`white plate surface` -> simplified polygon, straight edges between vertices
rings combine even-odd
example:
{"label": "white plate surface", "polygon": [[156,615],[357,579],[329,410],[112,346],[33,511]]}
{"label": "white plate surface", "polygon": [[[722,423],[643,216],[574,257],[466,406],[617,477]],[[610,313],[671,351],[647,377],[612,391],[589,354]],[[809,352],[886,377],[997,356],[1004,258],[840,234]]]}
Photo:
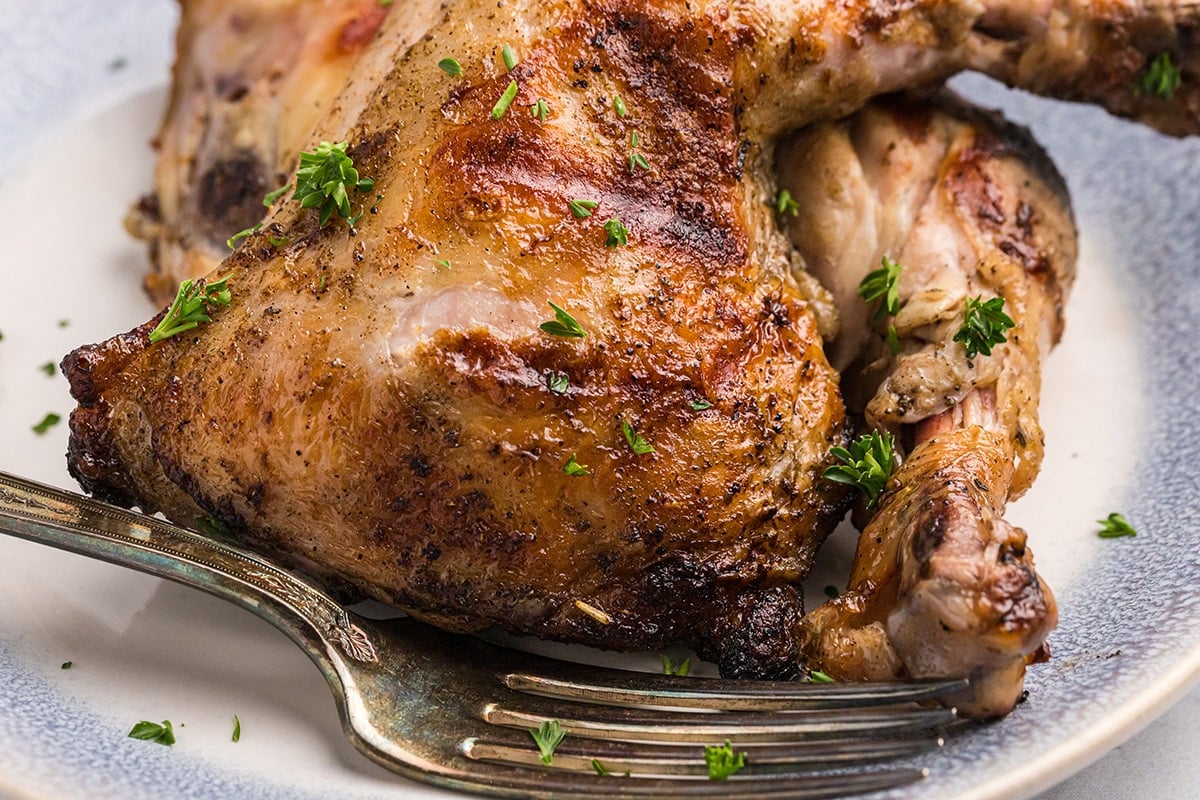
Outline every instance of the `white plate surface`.
{"label": "white plate surface", "polygon": [[[969,79],[959,85],[1032,126],[1069,179],[1084,237],[1080,279],[1068,310],[1068,335],[1047,366],[1043,408],[1049,451],[1042,478],[1010,516],[1029,530],[1040,567],[1059,597],[1063,620],[1052,638],[1053,661],[1030,672],[1030,699],[1005,721],[956,738],[939,754],[923,759],[931,778],[886,798],[1015,798],[1027,796],[1075,771],[1147,723],[1200,675],[1200,513],[1200,423],[1196,415],[1200,384],[1200,144],[1171,141],[1088,109],[1050,104]],[[400,780],[357,755],[344,740],[324,681],[302,653],[271,627],[220,601],[166,582],[19,541],[0,537],[0,795],[37,798],[132,797],[392,798],[448,795]],[[39,369],[80,343],[96,341],[140,323],[155,311],[138,289],[146,255],[120,227],[124,211],[150,184],[150,141],[162,104],[174,10],[165,0],[24,3],[0,1],[0,216],[7,223],[0,250],[0,468],[73,489],[64,466],[66,423],[39,437],[30,428],[50,410],[65,416],[72,406],[64,380]],[[166,719],[175,723],[179,742],[171,749],[125,738],[134,721]],[[1125,512],[1142,533],[1136,540],[1100,541],[1093,521],[1116,509]],[[826,570],[843,565],[853,538],[844,531],[834,538]],[[230,742],[234,714],[242,721],[242,741]]]}

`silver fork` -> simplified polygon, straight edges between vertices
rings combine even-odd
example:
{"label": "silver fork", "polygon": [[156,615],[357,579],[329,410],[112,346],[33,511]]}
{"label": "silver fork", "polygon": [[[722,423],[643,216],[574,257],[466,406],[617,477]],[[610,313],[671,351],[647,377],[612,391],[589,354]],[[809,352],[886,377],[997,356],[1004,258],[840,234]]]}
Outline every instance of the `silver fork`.
{"label": "silver fork", "polygon": [[[895,684],[814,684],[712,680],[590,667],[526,654],[466,636],[446,633],[408,619],[370,620],[348,611],[321,592],[258,555],[157,519],[0,472],[0,532],[147,572],[220,596],[271,622],[301,647],[323,672],[333,692],[346,735],[358,750],[383,766],[409,778],[451,789],[506,797],[607,797],[672,798],[683,796],[829,798],[883,790],[921,779],[922,770],[863,768],[940,745],[938,730],[953,721],[953,710],[917,704],[963,689],[966,681],[936,681]],[[746,755],[747,768],[727,781],[709,781],[703,748],[728,742]],[[529,731],[556,720],[567,735],[545,766]]]}

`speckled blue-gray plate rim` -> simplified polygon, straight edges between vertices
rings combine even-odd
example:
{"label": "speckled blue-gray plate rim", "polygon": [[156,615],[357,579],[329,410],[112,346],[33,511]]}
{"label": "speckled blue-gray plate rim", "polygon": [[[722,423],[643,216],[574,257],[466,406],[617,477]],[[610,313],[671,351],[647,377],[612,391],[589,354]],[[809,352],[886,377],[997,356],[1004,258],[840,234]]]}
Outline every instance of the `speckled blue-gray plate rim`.
{"label": "speckled blue-gray plate rim", "polygon": [[[1106,221],[1107,263],[1120,265],[1119,289],[1135,320],[1145,431],[1135,452],[1111,452],[1129,473],[1128,488],[1118,504],[1143,530],[1135,546],[1107,547],[1089,561],[1084,574],[1058,590],[1063,620],[1052,638],[1053,660],[1029,674],[1031,699],[1006,720],[955,738],[940,752],[919,762],[931,772],[925,783],[881,795],[892,800],[927,798],[1016,798],[1030,795],[1093,760],[1145,724],[1187,688],[1200,672],[1200,468],[1200,420],[1196,398],[1200,392],[1200,144],[1179,142],[1109,119],[1096,110],[1046,102],[1008,91],[980,79],[966,78],[956,84],[966,93],[1030,125],[1068,177],[1079,217]],[[0,178],[35,147],[39,134],[104,96],[147,85],[147,76],[166,76],[175,10],[169,0],[48,0],[34,5],[18,0],[0,1]],[[75,785],[84,796],[233,798],[317,798],[317,794],[282,777],[242,774],[225,766],[135,742],[111,740],[112,722],[80,706],[23,661],[19,644],[0,634],[0,792],[5,770],[37,763],[59,785]],[[369,796],[404,797],[414,788],[398,778],[395,789]],[[108,70],[115,58],[124,59],[126,69]]]}

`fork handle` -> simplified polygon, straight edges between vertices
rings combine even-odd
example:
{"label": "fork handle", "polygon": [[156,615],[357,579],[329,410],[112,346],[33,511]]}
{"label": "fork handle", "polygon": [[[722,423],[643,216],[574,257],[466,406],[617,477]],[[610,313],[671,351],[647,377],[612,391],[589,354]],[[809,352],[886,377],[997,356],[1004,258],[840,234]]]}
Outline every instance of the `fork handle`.
{"label": "fork handle", "polygon": [[368,635],[337,602],[308,584],[250,552],[185,529],[164,520],[130,511],[0,471],[0,532],[176,581],[228,600],[269,621],[299,644],[324,671],[337,670],[333,663],[345,657],[367,664],[378,661],[377,653]]}

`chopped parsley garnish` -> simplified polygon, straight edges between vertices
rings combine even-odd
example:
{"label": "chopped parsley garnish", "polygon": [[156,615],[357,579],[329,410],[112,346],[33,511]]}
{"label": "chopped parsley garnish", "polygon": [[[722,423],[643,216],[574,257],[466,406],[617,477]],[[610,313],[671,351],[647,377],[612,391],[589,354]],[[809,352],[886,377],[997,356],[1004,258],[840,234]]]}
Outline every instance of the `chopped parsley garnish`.
{"label": "chopped parsley garnish", "polygon": [[1138,77],[1134,86],[1134,93],[1139,96],[1148,95],[1153,95],[1165,100],[1171,99],[1182,83],[1182,73],[1180,67],[1174,63],[1169,52],[1161,52]]}
{"label": "chopped parsley garnish", "polygon": [[[616,776],[597,759],[591,759],[591,767],[596,774],[600,776]],[[622,775],[626,778],[630,778],[631,772],[627,769]]]}
{"label": "chopped parsley garnish", "polygon": [[441,59],[438,63],[438,67],[449,76],[454,77],[462,76],[463,72],[461,65],[455,58],[448,57]]}
{"label": "chopped parsley garnish", "polygon": [[587,334],[571,314],[551,301],[547,302],[555,311],[555,320],[544,322],[539,325],[540,330],[550,335],[568,338],[585,338]]}
{"label": "chopped parsley garnish", "polygon": [[640,146],[640,138],[637,131],[632,131],[630,139],[630,145],[631,149],[628,155],[630,172],[635,172],[638,167],[648,171],[650,169],[647,160],[641,153],[636,151]]}
{"label": "chopped parsley garnish", "polygon": [[599,206],[597,201],[582,199],[573,199],[568,204],[571,212],[575,218],[587,218],[592,216],[592,211]]}
{"label": "chopped parsley garnish", "polygon": [[59,414],[52,412],[48,412],[39,423],[32,426],[32,430],[38,435],[44,435],[53,427],[61,422],[62,418]]}
{"label": "chopped parsley garnish", "polygon": [[799,210],[799,206],[792,197],[789,190],[785,189],[780,189],[777,195],[774,206],[777,213],[781,215],[786,214],[793,216],[798,216]]}
{"label": "chopped parsley garnish", "polygon": [[272,235],[268,235],[268,241],[272,247],[279,247],[287,243],[287,236],[283,236],[277,237]]}
{"label": "chopped parsley garnish", "polygon": [[1101,527],[1097,534],[1100,538],[1110,538],[1133,537],[1137,535],[1136,531],[1123,515],[1116,512],[1112,512],[1103,520],[1096,520]]}
{"label": "chopped parsley garnish", "polygon": [[243,239],[247,238],[262,229],[264,223],[260,222],[255,225],[238,232],[226,240],[226,245],[230,250],[234,250]]}
{"label": "chopped parsley garnish", "polygon": [[512,79],[500,98],[496,103],[491,112],[492,119],[497,120],[502,118],[514,100],[518,92],[518,83]]}
{"label": "chopped parsley garnish", "polygon": [[824,672],[816,670],[810,670],[804,681],[811,683],[832,683],[836,680]]}
{"label": "chopped parsley garnish", "polygon": [[991,356],[993,346],[1008,341],[1004,332],[1015,326],[1014,322],[1004,311],[1005,300],[1001,297],[995,297],[983,302],[981,295],[965,300],[963,325],[952,340],[963,344],[968,359],[972,359],[981,353],[986,356]]}
{"label": "chopped parsley garnish", "polygon": [[833,447],[830,454],[843,463],[827,468],[823,473],[824,479],[857,487],[867,498],[867,509],[873,508],[884,489],[894,467],[894,438],[890,432],[871,431],[851,443],[850,448]]}
{"label": "chopped parsley garnish", "polygon": [[577,456],[573,452],[563,467],[563,472],[567,475],[573,477],[580,477],[592,474],[590,468],[577,462]]}
{"label": "chopped parsley garnish", "polygon": [[686,676],[690,674],[691,665],[690,661],[690,657],[686,657],[681,661],[677,663],[667,654],[659,654],[662,662],[663,674],[667,675],[682,676]]}
{"label": "chopped parsley garnish", "polygon": [[506,44],[502,47],[502,59],[508,71],[512,71],[518,63],[518,59],[513,49],[510,45]]}
{"label": "chopped parsley garnish", "polygon": [[552,764],[554,751],[564,738],[566,734],[558,720],[550,720],[542,722],[538,729],[532,729],[528,731],[539,749],[541,762],[547,766]]}
{"label": "chopped parsley garnish", "polygon": [[605,246],[611,248],[628,245],[628,230],[619,218],[614,216],[613,218],[604,223],[603,228],[607,234]]}
{"label": "chopped parsley garnish", "polygon": [[68,660],[63,662],[60,667],[63,670],[67,670],[71,669],[73,665],[72,661]]}
{"label": "chopped parsley garnish", "polygon": [[557,372],[553,372],[546,375],[546,381],[548,389],[553,393],[562,395],[568,391],[569,385],[569,376],[565,373]]}
{"label": "chopped parsley garnish", "polygon": [[549,106],[547,102],[544,98],[539,98],[531,109],[532,116],[542,122],[545,122],[549,113]]}
{"label": "chopped parsley garnish", "polygon": [[61,329],[65,329],[70,325],[70,321],[67,319],[61,319],[57,322],[57,326]]}
{"label": "chopped parsley garnish", "polygon": [[631,426],[628,421],[621,419],[622,432],[627,443],[631,450],[637,455],[644,455],[656,452],[654,447]]}
{"label": "chopped parsley garnish", "polygon": [[40,367],[41,371],[45,373],[49,377],[54,377],[57,373],[57,368],[53,361],[48,361]]}
{"label": "chopped parsley garnish", "polygon": [[138,722],[129,732],[128,737],[140,740],[151,741],[164,745],[173,745],[176,741],[173,731],[172,725],[169,720],[163,720],[161,724],[145,721]]}
{"label": "chopped parsley garnish", "polygon": [[348,193],[351,188],[361,192],[369,191],[375,184],[371,178],[362,178],[347,152],[347,142],[332,144],[323,140],[315,150],[300,152],[295,191],[293,198],[300,201],[301,208],[319,208],[319,225],[324,227],[335,211],[352,225],[357,221],[358,217],[353,216]]}
{"label": "chopped parsley garnish", "polygon": [[149,342],[154,343],[192,329],[203,323],[212,322],[208,312],[216,308],[229,306],[231,299],[231,293],[227,286],[228,276],[209,283],[200,285],[189,279],[184,281],[179,287],[176,297],[163,318],[149,335]]}
{"label": "chopped parsley garnish", "polygon": [[613,107],[615,112],[619,118],[623,118],[627,115],[628,111],[626,104],[620,96],[616,95],[613,100]]}
{"label": "chopped parsley garnish", "polygon": [[712,403],[704,399],[692,399],[688,404],[692,411],[703,411],[712,408]]}
{"label": "chopped parsley garnish", "polygon": [[236,743],[240,741],[241,735],[241,725],[239,717],[235,714],[233,717],[233,730],[231,740]]}
{"label": "chopped parsley garnish", "polygon": [[882,267],[869,273],[861,282],[856,293],[869,304],[875,304],[874,317],[879,320],[887,316],[894,316],[899,312],[900,304],[898,289],[898,280],[903,267],[885,255],[882,259]]}
{"label": "chopped parsley garnish", "polygon": [[434,264],[439,268],[448,270],[451,269],[451,261],[444,259],[434,259]]}
{"label": "chopped parsley garnish", "polygon": [[282,196],[292,189],[292,184],[289,183],[273,191],[266,193],[263,198],[263,205],[268,208],[272,207]]}
{"label": "chopped parsley garnish", "polygon": [[746,766],[746,756],[745,752],[735,753],[728,739],[723,746],[706,746],[704,756],[705,763],[708,767],[710,780],[720,781],[728,779]]}
{"label": "chopped parsley garnish", "polygon": [[823,590],[825,595],[831,599],[835,599],[840,596],[840,592],[836,586],[832,585],[826,585]]}
{"label": "chopped parsley garnish", "polygon": [[899,354],[901,348],[897,330],[894,325],[889,325],[885,337],[885,342],[891,354],[895,356]]}

